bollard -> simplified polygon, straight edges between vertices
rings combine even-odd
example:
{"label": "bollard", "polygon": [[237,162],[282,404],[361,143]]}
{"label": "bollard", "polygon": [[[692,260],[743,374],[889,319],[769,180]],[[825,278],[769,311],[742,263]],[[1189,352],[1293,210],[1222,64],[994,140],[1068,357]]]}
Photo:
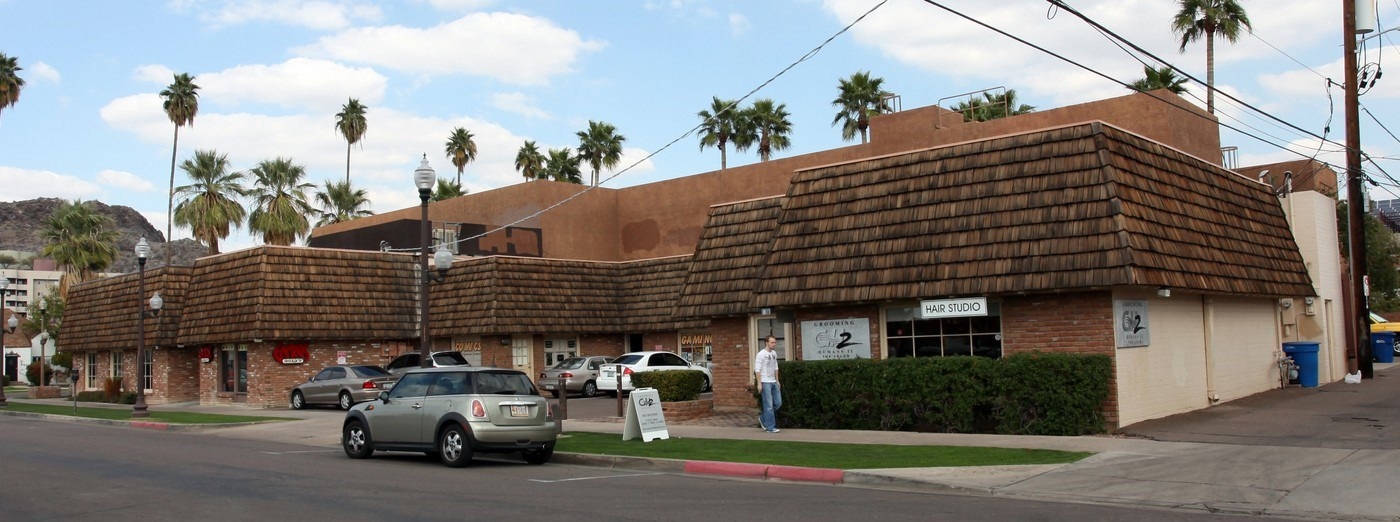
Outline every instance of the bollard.
{"label": "bollard", "polygon": [[622,394],[623,365],[615,365],[616,379],[617,414],[619,418],[624,417],[624,400]]}
{"label": "bollard", "polygon": [[558,389],[560,390],[559,405],[559,412],[556,418],[556,434],[562,434],[564,421],[567,417],[567,403],[568,391],[566,387],[566,379],[562,374],[559,376]]}

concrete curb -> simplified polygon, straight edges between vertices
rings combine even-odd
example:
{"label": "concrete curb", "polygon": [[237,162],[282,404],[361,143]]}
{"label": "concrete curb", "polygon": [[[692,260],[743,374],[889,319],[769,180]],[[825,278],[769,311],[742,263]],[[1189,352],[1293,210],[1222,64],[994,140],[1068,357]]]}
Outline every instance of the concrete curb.
{"label": "concrete curb", "polygon": [[737,477],[741,478],[842,484],[846,474],[845,470],[761,464],[682,460],[639,457],[556,452],[553,457],[554,462],[604,468]]}
{"label": "concrete curb", "polygon": [[191,424],[171,423],[155,421],[132,420],[99,419],[51,414],[11,411],[0,409],[0,415],[35,418],[61,422],[91,424],[106,426],[174,432],[194,432],[222,428],[257,425],[283,421],[264,421],[214,424]]}

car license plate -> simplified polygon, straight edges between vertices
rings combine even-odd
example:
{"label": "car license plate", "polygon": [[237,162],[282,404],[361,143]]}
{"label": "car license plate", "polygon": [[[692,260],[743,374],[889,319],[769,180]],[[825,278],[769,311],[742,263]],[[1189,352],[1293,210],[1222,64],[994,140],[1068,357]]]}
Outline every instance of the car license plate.
{"label": "car license plate", "polygon": [[510,412],[512,417],[529,417],[529,407],[525,405],[510,405]]}
{"label": "car license plate", "polygon": [[544,389],[548,390],[552,390],[556,387],[555,386],[551,384],[547,384],[543,386]]}
{"label": "car license plate", "polygon": [[615,371],[611,368],[607,368],[602,370],[601,374],[608,378],[613,378],[615,375]]}

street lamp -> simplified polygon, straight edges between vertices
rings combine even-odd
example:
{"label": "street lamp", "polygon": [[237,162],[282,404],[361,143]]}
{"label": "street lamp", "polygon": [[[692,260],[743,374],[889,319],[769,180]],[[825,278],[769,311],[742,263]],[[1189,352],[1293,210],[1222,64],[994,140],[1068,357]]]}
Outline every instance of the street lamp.
{"label": "street lamp", "polygon": [[432,367],[429,331],[429,285],[431,281],[442,282],[453,261],[453,256],[445,245],[440,245],[433,257],[438,273],[432,275],[429,270],[429,257],[431,238],[428,205],[436,179],[435,171],[430,167],[425,153],[420,165],[414,172],[414,181],[419,193],[421,204],[420,239],[421,250],[420,255],[420,270],[422,274],[420,284],[420,366],[425,368]]}
{"label": "street lamp", "polygon": [[156,317],[163,305],[163,300],[157,291],[150,299],[150,310],[146,310],[144,286],[144,268],[151,249],[146,239],[143,235],[134,247],[138,262],[138,330],[136,366],[136,376],[135,380],[137,393],[132,414],[132,418],[144,418],[149,417],[144,391],[145,387],[144,379],[145,359],[145,319]]}

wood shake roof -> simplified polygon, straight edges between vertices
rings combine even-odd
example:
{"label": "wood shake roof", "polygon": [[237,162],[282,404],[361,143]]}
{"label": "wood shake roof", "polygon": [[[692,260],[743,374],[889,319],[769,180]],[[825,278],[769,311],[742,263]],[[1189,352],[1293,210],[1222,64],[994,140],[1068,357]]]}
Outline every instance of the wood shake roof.
{"label": "wood shake roof", "polygon": [[763,267],[782,207],[783,197],[766,198],[713,206],[710,211],[674,312],[676,317],[711,317],[749,314],[752,310],[749,304]]}
{"label": "wood shake roof", "polygon": [[680,320],[673,316],[673,311],[683,288],[692,259],[691,255],[684,255],[623,263],[619,265],[622,283],[620,287],[621,314],[620,322],[625,332],[637,332],[694,329],[708,327],[708,320],[699,319]]}
{"label": "wood shake roof", "polygon": [[258,247],[197,260],[190,287],[191,302],[180,322],[179,340],[186,345],[253,340],[331,340],[400,339],[417,337],[417,265],[412,255],[392,253],[269,246]]}
{"label": "wood shake roof", "polygon": [[1313,295],[1311,283],[1278,201],[1266,187],[1216,166],[1099,121],[849,163],[798,171],[781,208],[752,298],[744,309],[736,309],[734,296],[753,271],[752,261],[726,261],[763,242],[760,237],[737,237],[762,228],[763,220],[752,214],[731,225],[716,220],[759,210],[732,208],[713,212],[677,310],[677,316],[741,313],[762,307],[804,306],[950,296],[1048,292],[1128,285],[1258,296]]}
{"label": "wood shake roof", "polygon": [[146,271],[146,296],[139,296],[139,274],[134,273],[99,279],[72,286],[66,301],[60,346],[64,350],[120,350],[137,348],[138,311],[146,306],[151,295],[159,292],[164,303],[157,317],[145,319],[146,346],[174,346],[177,342],[177,329],[184,311],[185,295],[192,272],[191,267],[171,266]]}

